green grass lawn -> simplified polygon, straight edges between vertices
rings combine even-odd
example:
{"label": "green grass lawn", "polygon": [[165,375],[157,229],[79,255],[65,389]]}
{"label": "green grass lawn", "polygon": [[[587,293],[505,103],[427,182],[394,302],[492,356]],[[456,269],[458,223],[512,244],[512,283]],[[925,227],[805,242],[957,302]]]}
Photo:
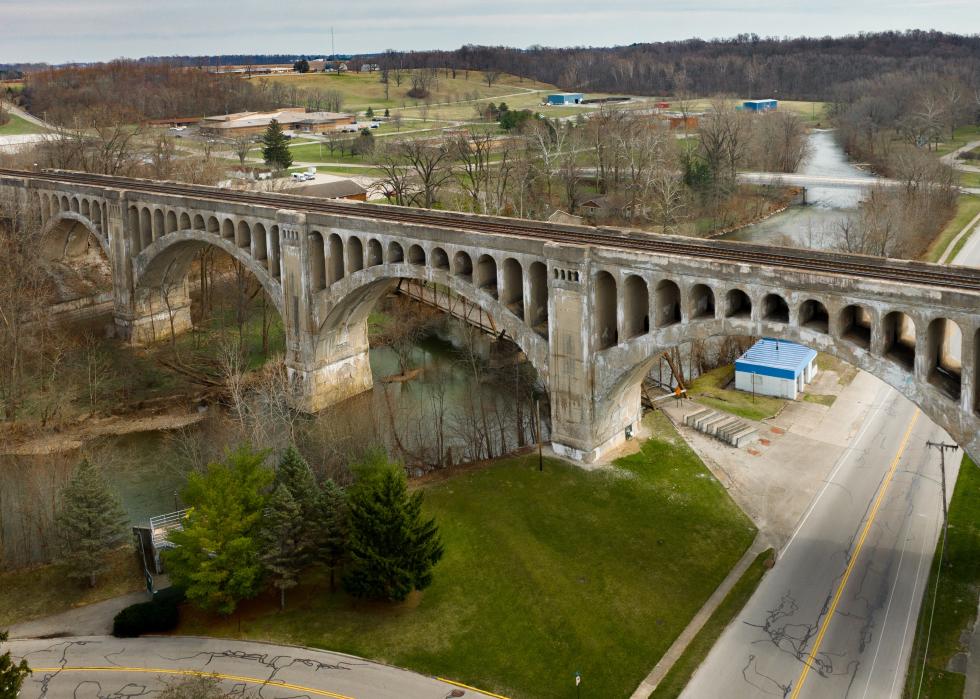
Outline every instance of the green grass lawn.
{"label": "green grass lawn", "polygon": [[976,125],[969,125],[955,129],[953,138],[945,141],[939,144],[935,152],[939,155],[944,155],[965,145],[971,141],[980,139],[980,126]]}
{"label": "green grass lawn", "polygon": [[980,187],[980,173],[972,172],[960,172],[960,182],[961,186],[966,187],[976,188]]}
{"label": "green grass lawn", "polygon": [[734,586],[664,677],[654,692],[650,694],[650,699],[674,699],[679,696],[724,630],[746,604],[758,586],[766,570],[766,564],[773,556],[773,550],[769,549],[760,553]]}
{"label": "green grass lawn", "polygon": [[[980,212],[980,196],[974,195],[961,195],[958,200],[956,213],[934,240],[925,253],[924,259],[931,262],[936,262],[941,256],[955,236]],[[955,253],[969,238],[965,236],[958,244],[951,257],[955,257]]]}
{"label": "green grass lawn", "polygon": [[[977,601],[980,590],[980,477],[980,470],[968,457],[964,456],[950,505],[948,535],[938,594],[934,595],[941,543],[937,547],[929,580],[921,609],[905,687],[905,697],[927,699],[959,699],[964,696],[965,675],[946,670],[951,657],[966,650],[963,637],[972,626],[977,609]],[[923,678],[923,661],[934,597],[935,609]]]}
{"label": "green grass lawn", "polygon": [[778,413],[787,402],[783,399],[766,396],[752,396],[752,394],[726,387],[734,378],[734,365],[727,365],[705,373],[690,384],[688,396],[711,408],[728,412],[747,419],[760,420],[770,417]]}
{"label": "green grass lawn", "polygon": [[535,455],[504,459],[478,469],[463,470],[425,485],[425,511],[438,520],[447,551],[429,589],[402,605],[356,603],[342,593],[328,594],[322,575],[310,575],[290,596],[289,609],[277,613],[275,593],[244,606],[241,615],[220,621],[187,611],[178,633],[238,636],[259,638],[344,651],[466,683],[513,697],[571,697],[575,671],[583,675],[583,697],[625,697],[637,686],[748,547],[754,536],[754,527],[660,413],[654,413],[645,422],[655,433],[636,454],[619,459],[613,468],[590,471],[549,458],[539,473]]}
{"label": "green grass lawn", "polygon": [[13,624],[55,614],[145,588],[142,572],[131,547],[127,546],[114,552],[109,557],[110,571],[100,578],[97,588],[90,588],[85,580],[81,582],[66,578],[64,569],[60,566],[52,564],[0,573],[0,631]]}
{"label": "green grass lawn", "polygon": [[44,133],[44,129],[14,114],[5,111],[8,121],[0,126],[0,136],[22,135],[27,134]]}

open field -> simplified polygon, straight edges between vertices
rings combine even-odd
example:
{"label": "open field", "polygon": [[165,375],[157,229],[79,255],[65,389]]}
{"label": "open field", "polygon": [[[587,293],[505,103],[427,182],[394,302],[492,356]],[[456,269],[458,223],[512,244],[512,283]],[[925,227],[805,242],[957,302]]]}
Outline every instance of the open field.
{"label": "open field", "polygon": [[64,568],[55,564],[46,565],[0,573],[0,629],[4,629],[13,624],[63,612],[75,607],[86,605],[142,589],[145,585],[141,568],[138,564],[131,546],[126,546],[110,554],[110,571],[102,576],[96,588],[89,588],[87,581],[79,581],[66,578]]}
{"label": "open field", "polygon": [[944,155],[965,145],[971,141],[980,139],[980,126],[976,125],[969,125],[960,127],[955,129],[953,138],[947,140],[939,144],[935,152],[940,155]]}
{"label": "open field", "polygon": [[[956,213],[934,240],[923,257],[926,261],[935,262],[940,258],[951,241],[980,211],[980,196],[974,195],[961,195],[958,200]],[[959,248],[965,243],[968,237],[963,237],[950,257],[954,257]]]}
{"label": "open field", "polygon": [[644,422],[655,433],[635,454],[617,460],[614,468],[589,471],[549,458],[539,473],[536,455],[516,457],[435,479],[425,485],[425,510],[438,520],[447,550],[430,588],[402,605],[358,603],[341,593],[327,594],[323,575],[312,575],[290,593],[287,611],[277,614],[274,593],[245,606],[240,615],[221,620],[186,611],[179,633],[221,635],[288,642],[345,651],[479,686],[512,697],[571,697],[575,671],[583,673],[583,696],[618,697],[630,694],[751,543],[755,529],[661,413],[653,413]]}
{"label": "open field", "polygon": [[5,115],[9,120],[0,127],[0,136],[22,135],[27,134],[43,133],[44,129],[13,114],[5,111]]}
{"label": "open field", "polygon": [[[968,640],[977,609],[977,596],[980,591],[980,523],[980,469],[964,455],[950,505],[948,535],[938,593],[936,587],[942,541],[937,546],[931,573],[922,604],[904,692],[905,698],[944,699],[964,697],[965,675],[950,671],[947,666],[955,656],[963,651],[964,637]],[[928,640],[928,657],[923,668],[927,636]]]}
{"label": "open field", "polygon": [[734,586],[674,664],[652,694],[649,699],[674,699],[679,696],[696,670],[704,660],[723,631],[745,605],[758,586],[766,570],[766,562],[773,558],[774,553],[772,548],[760,553]]}
{"label": "open field", "polygon": [[[406,95],[411,86],[410,74],[406,71],[401,86],[396,85],[393,78],[390,84],[388,101],[384,96],[384,86],[380,81],[380,73],[348,73],[338,74],[316,73],[256,77],[255,80],[279,82],[304,89],[335,90],[342,94],[344,110],[363,111],[370,106],[377,110],[412,107],[422,102]],[[553,90],[553,86],[509,75],[503,75],[489,88],[479,71],[458,71],[455,79],[441,71],[429,101],[434,104],[475,99],[489,99],[530,90]]]}

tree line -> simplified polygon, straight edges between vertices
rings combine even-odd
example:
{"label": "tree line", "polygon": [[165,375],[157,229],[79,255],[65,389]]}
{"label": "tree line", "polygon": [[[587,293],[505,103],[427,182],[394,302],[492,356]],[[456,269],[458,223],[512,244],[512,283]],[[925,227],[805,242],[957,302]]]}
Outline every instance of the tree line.
{"label": "tree line", "polygon": [[857,34],[836,38],[781,38],[744,34],[724,39],[656,42],[617,47],[588,47],[552,48],[537,46],[526,49],[497,46],[467,45],[453,51],[387,52],[375,61],[389,62],[396,59],[409,62],[418,67],[445,67],[510,73],[571,89],[632,94],[671,95],[688,92],[703,96],[720,93],[811,100],[826,100],[838,84],[892,72],[952,72],[976,75],[980,70],[980,35],[967,36],[933,31],[912,30]]}

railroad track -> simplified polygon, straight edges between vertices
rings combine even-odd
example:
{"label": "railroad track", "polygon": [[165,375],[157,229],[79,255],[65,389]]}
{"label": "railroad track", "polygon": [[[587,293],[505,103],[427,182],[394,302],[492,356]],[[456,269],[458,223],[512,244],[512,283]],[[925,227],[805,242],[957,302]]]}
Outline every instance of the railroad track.
{"label": "railroad track", "polygon": [[526,237],[563,243],[732,262],[887,281],[913,283],[959,290],[980,291],[980,269],[965,267],[948,267],[923,263],[817,251],[805,251],[729,241],[693,242],[683,238],[616,229],[590,229],[583,227],[560,227],[531,221],[468,215],[452,218],[448,215],[423,210],[374,204],[328,201],[288,194],[245,192],[193,185],[63,171],[28,172],[0,169],[0,176],[123,189],[154,194],[181,196],[355,218],[369,219],[515,237]]}

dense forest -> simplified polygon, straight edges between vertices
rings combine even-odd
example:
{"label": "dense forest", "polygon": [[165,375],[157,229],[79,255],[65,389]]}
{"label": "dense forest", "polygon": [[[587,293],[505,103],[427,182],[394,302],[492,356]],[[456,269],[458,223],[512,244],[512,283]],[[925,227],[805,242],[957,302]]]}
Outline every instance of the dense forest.
{"label": "dense forest", "polygon": [[657,95],[685,93],[704,95],[724,93],[748,96],[773,96],[783,99],[830,100],[837,85],[899,71],[911,74],[954,73],[966,79],[980,75],[980,35],[965,36],[931,31],[912,31],[872,33],[836,38],[764,38],[744,34],[730,39],[700,40],[648,43],[608,48],[553,48],[533,47],[525,50],[505,47],[465,46],[457,50],[404,53],[386,52],[382,60],[414,67],[446,67],[503,71],[558,85],[563,89]]}

